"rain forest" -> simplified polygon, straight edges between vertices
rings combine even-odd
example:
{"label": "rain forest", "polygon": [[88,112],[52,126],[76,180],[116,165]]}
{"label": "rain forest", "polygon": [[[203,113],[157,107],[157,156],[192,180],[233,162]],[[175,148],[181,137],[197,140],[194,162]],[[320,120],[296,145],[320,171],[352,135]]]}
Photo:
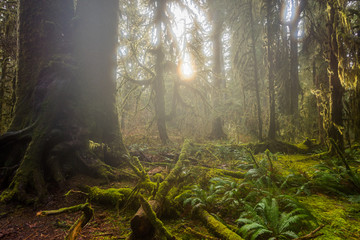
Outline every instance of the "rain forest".
{"label": "rain forest", "polygon": [[215,240],[309,240],[360,240],[360,30],[360,0],[0,0],[0,240],[115,239],[142,240],[206,239]]}

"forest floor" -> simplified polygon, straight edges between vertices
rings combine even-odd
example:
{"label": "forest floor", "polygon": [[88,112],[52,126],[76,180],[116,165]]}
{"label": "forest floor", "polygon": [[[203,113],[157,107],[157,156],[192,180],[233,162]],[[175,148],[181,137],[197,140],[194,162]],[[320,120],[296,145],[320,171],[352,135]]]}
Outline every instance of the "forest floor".
{"label": "forest floor", "polygon": [[[69,180],[66,188],[53,193],[44,203],[31,208],[18,205],[0,205],[0,240],[7,239],[15,240],[48,239],[64,239],[70,227],[82,213],[66,213],[58,215],[44,216],[36,216],[37,212],[43,210],[52,210],[84,203],[87,199],[80,194],[73,194],[66,197],[65,193],[71,189],[77,190],[79,185],[97,186],[104,189],[111,188],[122,188],[126,187],[133,188],[137,182],[127,181],[105,183],[101,180],[90,178],[86,176],[78,176]],[[336,186],[330,187],[325,191],[312,183],[312,188],[307,189],[307,184],[294,187],[280,193],[295,195],[296,191],[301,193],[296,194],[296,198],[307,207],[316,219],[316,223],[312,221],[310,229],[300,235],[308,233],[320,225],[325,225],[320,231],[322,235],[316,238],[322,240],[360,239],[360,199],[359,195],[337,193]],[[127,239],[131,233],[130,220],[136,212],[137,208],[124,210],[106,206],[92,201],[91,205],[94,210],[94,217],[82,230],[79,239]],[[240,171],[238,167],[245,161],[241,152],[229,145],[213,144],[206,144],[206,153],[201,156],[195,155],[200,159],[198,163],[201,167],[215,169],[215,171],[203,174],[208,176],[207,180],[214,177],[230,177],[216,171],[220,169]],[[314,166],[325,160],[321,154],[303,155],[274,154],[273,159],[273,167],[279,176],[289,180],[289,176],[298,174],[306,178],[311,178],[320,171]],[[180,151],[180,147],[151,147],[147,145],[136,144],[129,146],[129,150],[140,158],[141,162],[149,174],[161,173],[166,175],[169,171],[168,167],[177,159]],[[217,239],[212,232],[207,229],[205,224],[190,214],[190,211],[186,210],[179,215],[173,218],[162,219],[168,230],[179,239]],[[224,216],[224,214],[217,212],[232,229],[236,224],[232,218]],[[260,163],[265,157],[264,153],[255,154],[255,159]],[[352,162],[352,167],[358,173],[360,164],[357,160]],[[243,181],[237,177],[234,181]],[[240,170],[245,173],[245,169]],[[199,182],[193,182],[199,184],[203,184]]]}

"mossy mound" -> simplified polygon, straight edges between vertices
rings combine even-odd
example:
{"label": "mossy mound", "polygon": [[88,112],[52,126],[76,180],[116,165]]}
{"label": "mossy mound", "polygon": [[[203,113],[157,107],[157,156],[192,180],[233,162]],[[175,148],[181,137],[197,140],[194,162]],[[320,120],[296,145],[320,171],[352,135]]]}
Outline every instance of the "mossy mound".
{"label": "mossy mound", "polygon": [[299,198],[301,202],[308,206],[308,208],[317,219],[320,224],[324,224],[325,226],[321,231],[324,235],[316,239],[323,240],[331,240],[356,239],[360,239],[360,213],[360,204],[351,203],[345,200],[331,198],[325,195],[310,195],[312,196],[301,197]]}
{"label": "mossy mound", "polygon": [[277,152],[289,154],[302,154],[313,153],[322,147],[318,144],[317,144],[315,140],[307,139],[305,141],[299,144],[293,144],[285,142],[279,141],[267,141],[259,143],[251,143],[239,146],[247,147],[252,150],[255,154],[259,153],[264,152],[268,149],[270,152],[275,153]]}

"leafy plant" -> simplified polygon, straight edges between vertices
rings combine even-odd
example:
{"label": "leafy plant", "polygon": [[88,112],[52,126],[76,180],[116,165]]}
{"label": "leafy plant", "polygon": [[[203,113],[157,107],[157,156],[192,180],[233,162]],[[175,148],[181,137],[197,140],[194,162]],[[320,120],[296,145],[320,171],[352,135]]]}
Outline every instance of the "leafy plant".
{"label": "leafy plant", "polygon": [[295,227],[302,224],[303,220],[311,217],[310,213],[302,206],[288,199],[290,203],[286,205],[285,209],[292,209],[287,212],[281,212],[277,199],[267,197],[263,199],[253,207],[248,204],[245,206],[246,212],[239,217],[236,221],[239,224],[244,224],[239,228],[238,233],[247,238],[249,237],[253,240],[257,239],[261,236],[270,239],[291,239],[299,237],[295,231]]}

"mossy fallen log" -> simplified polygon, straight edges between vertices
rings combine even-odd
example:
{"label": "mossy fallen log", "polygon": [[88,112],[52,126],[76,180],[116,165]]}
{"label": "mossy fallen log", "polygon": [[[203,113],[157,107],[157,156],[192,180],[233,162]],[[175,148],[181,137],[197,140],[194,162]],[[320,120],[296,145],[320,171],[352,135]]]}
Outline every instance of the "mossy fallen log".
{"label": "mossy fallen log", "polygon": [[194,230],[195,229],[189,228],[191,227],[186,227],[185,229],[185,233],[186,232],[195,236],[200,239],[215,240],[219,240],[218,238],[207,235]]}
{"label": "mossy fallen log", "polygon": [[199,217],[214,234],[218,237],[223,240],[243,240],[243,238],[242,238],[234,232],[232,231],[223,224],[216,219],[210,214],[205,210],[202,208],[198,208],[196,212]]}
{"label": "mossy fallen log", "polygon": [[[185,140],[178,160],[174,167],[164,180],[159,186],[157,191],[154,197],[148,202],[156,214],[161,216],[162,210],[163,205],[165,201],[167,195],[176,182],[182,171],[183,167],[188,155],[191,148],[191,144],[189,140]],[[130,225],[131,223],[131,228],[134,234],[132,239],[144,239],[144,236],[149,236],[155,232],[154,227],[149,220],[147,215],[142,206],[140,208],[131,220]]]}
{"label": "mossy fallen log", "polygon": [[92,201],[106,205],[117,207],[117,208],[125,203],[125,201],[129,198],[132,191],[130,188],[113,188],[103,189],[96,187],[91,187],[85,186],[83,190],[87,193],[90,201],[92,202]]}
{"label": "mossy fallen log", "polygon": [[157,192],[154,198],[156,200],[160,203],[160,207],[162,205],[166,198],[167,193],[169,192],[172,187],[176,182],[177,179],[180,175],[183,169],[183,167],[186,161],[190,151],[191,147],[191,143],[189,140],[185,140],[183,144],[182,149],[180,153],[179,158],[173,169],[170,172],[163,182],[161,183]]}
{"label": "mossy fallen log", "polygon": [[151,224],[155,229],[157,233],[158,231],[158,236],[162,239],[170,240],[174,240],[176,239],[166,228],[161,220],[157,218],[156,213],[152,207],[152,203],[151,205],[142,195],[139,195],[139,199],[141,203],[142,208],[147,216],[148,219]]}
{"label": "mossy fallen log", "polygon": [[[131,220],[130,223],[132,231],[132,239],[152,239],[155,233],[155,229],[144,209],[144,208],[141,204],[141,206]],[[155,213],[159,211],[159,207],[160,207],[157,201],[155,200],[149,200],[148,204],[150,205],[152,209]]]}

